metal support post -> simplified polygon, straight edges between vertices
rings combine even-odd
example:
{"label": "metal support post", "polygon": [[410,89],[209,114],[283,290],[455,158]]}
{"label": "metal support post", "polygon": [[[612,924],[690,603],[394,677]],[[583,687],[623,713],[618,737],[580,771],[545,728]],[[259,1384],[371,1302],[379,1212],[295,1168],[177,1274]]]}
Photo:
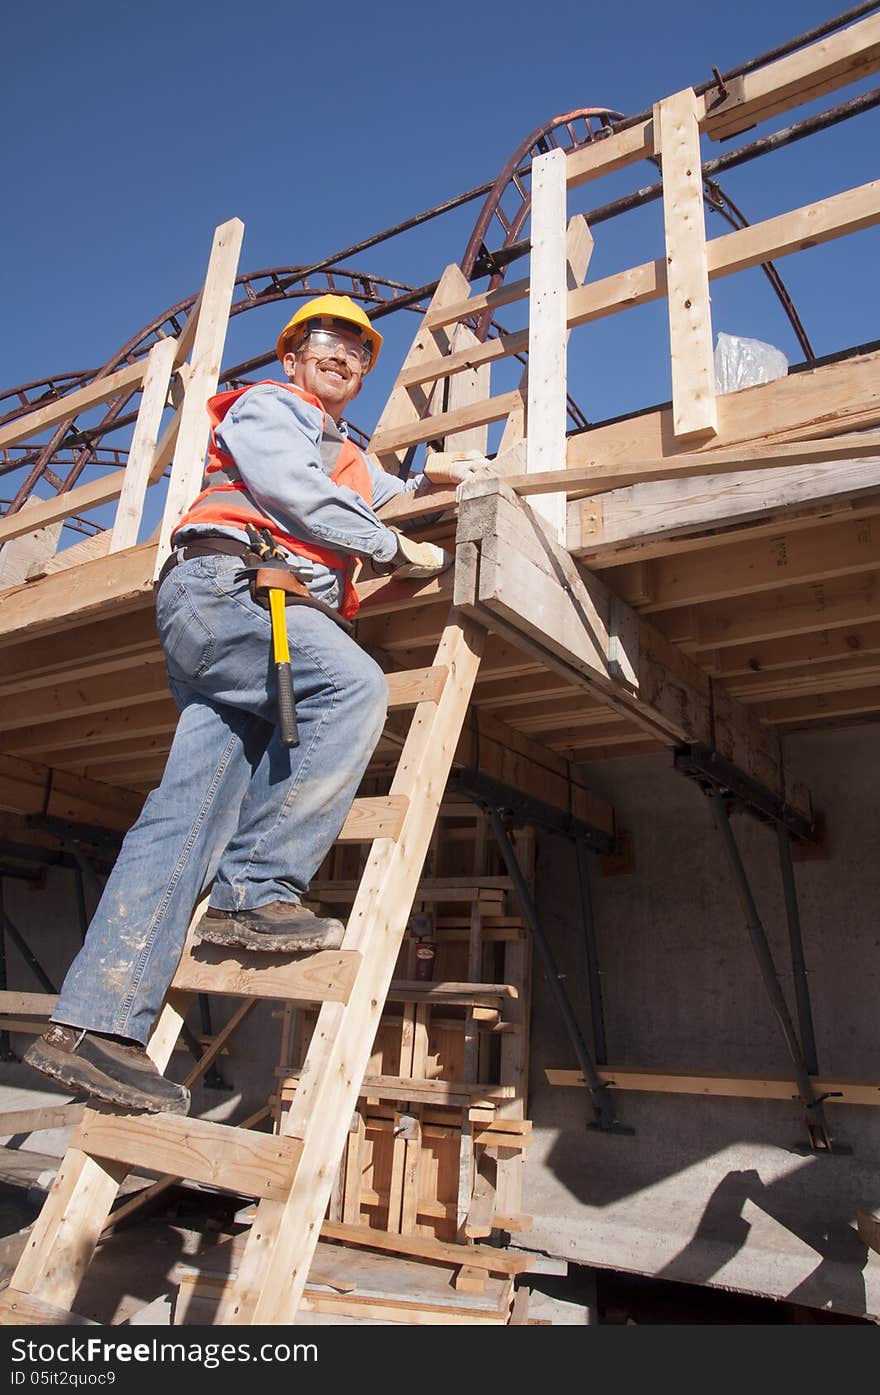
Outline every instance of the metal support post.
{"label": "metal support post", "polygon": [[593,910],[586,845],[581,839],[575,837],[574,842],[577,861],[581,901],[587,981],[590,999],[594,1049],[596,1062],[601,1065],[607,1064],[607,1052],[603,1006]]}
{"label": "metal support post", "polygon": [[616,1120],[609,1088],[598,1076],[595,1065],[576,1019],[550,948],[541,926],[513,847],[498,809],[489,804],[487,811],[491,820],[494,835],[540,956],[552,993],[573,1046],[590,1094],[595,1118],[591,1126],[605,1131],[632,1134],[633,1130],[619,1124]]}
{"label": "metal support post", "polygon": [[793,865],[792,861],[790,835],[782,825],[777,825],[778,848],[789,934],[790,948],[800,1038],[805,1062],[809,1075],[818,1075],[819,1070],[808,978],[805,962]]}
{"label": "metal support post", "polygon": [[821,1100],[815,1094],[792,1020],[776,972],[771,952],[730,824],[727,806],[723,797],[716,789],[709,794],[713,815],[727,853],[737,892],[745,917],[752,945],[770,1002],[782,1030],[795,1071],[799,1094],[804,1107],[811,1147],[816,1151],[832,1152],[832,1143]]}

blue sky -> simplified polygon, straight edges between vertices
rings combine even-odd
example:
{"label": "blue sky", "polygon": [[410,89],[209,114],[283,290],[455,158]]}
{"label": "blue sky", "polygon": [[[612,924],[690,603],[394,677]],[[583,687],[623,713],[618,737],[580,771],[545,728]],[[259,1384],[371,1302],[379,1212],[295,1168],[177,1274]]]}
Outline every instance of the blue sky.
{"label": "blue sky", "polygon": [[[703,0],[594,6],[552,0],[543,6],[496,0],[472,3],[307,6],[268,0],[249,7],[224,0],[151,0],[149,7],[87,0],[76,6],[46,3],[9,9],[4,20],[5,72],[0,98],[5,144],[0,294],[5,323],[0,342],[0,391],[35,377],[101,364],[144,323],[199,287],[215,225],[235,215],[246,224],[240,271],[311,261],[492,178],[524,136],[553,115],[587,104],[635,114],[666,94],[710,78],[842,12],[823,0],[749,0],[711,7]],[[753,221],[875,177],[880,115],[877,111],[721,178],[727,191]],[[779,264],[819,354],[877,336],[876,229]],[[573,390],[592,420],[667,397],[662,304],[578,332]],[[435,278],[445,264],[461,257],[479,204],[350,260],[351,267],[415,284]],[[801,357],[787,322],[759,271],[714,284],[715,329],[768,339],[794,359]],[[595,276],[659,255],[662,215],[657,204],[596,228]],[[396,315],[388,327],[387,351],[352,415],[360,425],[371,426],[415,327],[415,317]],[[287,314],[278,305],[239,317],[230,332],[228,363],[268,347]],[[649,181],[644,164],[572,195],[571,211],[584,210]],[[824,100],[821,107],[873,85],[870,81]],[[798,118],[801,110],[745,138]],[[710,235],[728,230],[712,216]]]}

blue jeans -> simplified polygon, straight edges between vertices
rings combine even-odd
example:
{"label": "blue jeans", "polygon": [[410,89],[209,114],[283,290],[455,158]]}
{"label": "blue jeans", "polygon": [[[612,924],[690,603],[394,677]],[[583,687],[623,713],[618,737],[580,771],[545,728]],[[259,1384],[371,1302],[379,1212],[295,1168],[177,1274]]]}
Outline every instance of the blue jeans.
{"label": "blue jeans", "polygon": [[209,904],[224,910],[250,909],[277,900],[298,904],[341,828],[383,727],[387,702],[387,683],[379,666],[327,616],[305,605],[291,605],[286,609],[300,745],[289,750],[279,744],[270,615],[252,601],[237,557],[213,555],[181,562],[164,580],[157,597],[157,621],[172,691],[181,713],[163,777],[126,837],[81,950],[68,971],[52,1021],[146,1042],[176,968],[195,904],[213,880]]}

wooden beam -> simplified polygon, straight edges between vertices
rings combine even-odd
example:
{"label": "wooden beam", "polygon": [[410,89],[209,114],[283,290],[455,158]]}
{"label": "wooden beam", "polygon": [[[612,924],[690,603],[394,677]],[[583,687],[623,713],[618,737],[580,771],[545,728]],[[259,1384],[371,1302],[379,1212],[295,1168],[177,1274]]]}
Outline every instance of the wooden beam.
{"label": "wooden beam", "polygon": [[[695,1094],[790,1101],[798,1098],[798,1087],[793,1079],[782,1076],[735,1076],[697,1072],[682,1073],[597,1066],[599,1079],[616,1089],[668,1093]],[[811,1077],[815,1095],[824,1097],[829,1104],[880,1105],[880,1083],[848,1079]],[[585,1087],[585,1079],[580,1071],[569,1069],[546,1068],[545,1073],[550,1085]]]}
{"label": "wooden beam", "polygon": [[880,15],[864,19],[807,47],[732,81],[730,95],[721,101],[708,100],[703,127],[712,138],[722,140],[741,132],[774,115],[817,98],[872,73],[880,64]]}
{"label": "wooden beam", "polygon": [[[706,244],[706,270],[710,280],[761,264],[873,225],[880,219],[880,186],[876,180],[733,232],[709,239]],[[567,317],[570,328],[589,323],[622,310],[653,302],[667,295],[667,272],[663,259],[655,259],[591,283],[569,293]]]}
{"label": "wooden beam", "polygon": [[[880,426],[880,350],[789,375],[777,380],[718,397],[719,431],[711,449],[753,444],[762,448],[773,441],[797,438],[832,437],[842,432]],[[568,439],[568,467],[628,464],[641,459],[670,459],[692,451],[692,447],[675,439],[671,408],[667,405],[575,434]]]}
{"label": "wooden beam", "polygon": [[817,630],[793,636],[732,646],[704,655],[702,660],[716,676],[727,678],[744,674],[785,670],[793,666],[826,663],[859,654],[880,654],[880,621],[826,630]]}
{"label": "wooden beam", "polygon": [[880,573],[872,572],[836,578],[813,585],[795,585],[758,593],[747,600],[735,598],[686,609],[657,613],[655,619],[672,641],[692,653],[762,640],[880,620]]}
{"label": "wooden beam", "polygon": [[[527,398],[528,425],[526,471],[533,474],[561,468],[565,459],[565,436],[567,412],[566,321],[567,268],[565,239],[566,219],[565,155],[562,150],[553,150],[534,159],[532,167],[531,249],[529,311],[529,360]],[[560,498],[536,493],[532,506],[546,519],[558,541],[565,541],[565,504]]]}
{"label": "wooden beam", "polygon": [[615,609],[616,623],[629,637],[627,645],[636,679],[635,685],[621,679],[611,662],[610,595],[596,577],[580,572],[573,560],[553,543],[536,519],[501,480],[487,483],[482,494],[461,502],[457,549],[464,549],[462,577],[456,577],[456,604],[492,628],[519,637],[522,644],[551,668],[583,686],[593,697],[635,722],[642,730],[668,744],[706,742],[777,794],[785,792],[777,741],[747,709],[717,692],[711,704],[707,676],[656,629],[620,602]]}
{"label": "wooden beam", "polygon": [[76,417],[92,407],[104,403],[128,390],[138,387],[142,381],[146,370],[146,359],[141,359],[95,381],[44,406],[16,419],[0,428],[0,449],[30,439],[67,418]]}
{"label": "wooden beam", "polygon": [[781,585],[825,582],[831,578],[880,569],[880,521],[874,516],[832,522],[825,526],[751,539],[747,536],[725,548],[722,566],[716,548],[710,547],[612,570],[606,578],[617,594],[644,613],[776,589]]}
{"label": "wooden beam", "polygon": [[103,557],[73,569],[0,593],[0,639],[22,640],[32,634],[69,629],[72,620],[79,624],[152,604],[152,575],[155,544],[146,543],[122,553]]}
{"label": "wooden beam", "polygon": [[699,480],[678,480],[634,485],[603,496],[572,502],[568,508],[567,544],[570,551],[590,563],[608,566],[614,560],[676,552],[675,546],[663,547],[671,540],[718,528],[732,528],[766,520],[786,528],[792,515],[802,515],[809,519],[816,508],[835,503],[843,507],[852,499],[880,497],[880,459],[706,476]]}
{"label": "wooden beam", "polygon": [[733,450],[706,450],[684,454],[672,459],[660,457],[652,460],[635,460],[610,466],[581,465],[547,472],[546,480],[538,480],[528,474],[505,474],[505,483],[522,497],[533,496],[543,488],[573,496],[580,493],[592,496],[641,483],[713,476],[721,479],[728,472],[768,471],[785,467],[787,473],[802,465],[822,465],[832,462],[865,462],[880,464],[880,432],[866,432],[803,441],[739,447]]}
{"label": "wooden beam", "polygon": [[68,772],[53,771],[44,766],[5,754],[0,754],[0,809],[17,814],[44,814],[113,830],[126,831],[135,820],[142,804],[142,798],[127,790],[85,779]]}
{"label": "wooden beam", "polygon": [[715,394],[713,348],[697,97],[692,89],[687,89],[660,102],[655,108],[654,119],[662,161],[664,223],[674,431],[678,439],[691,441],[717,435],[718,426]]}

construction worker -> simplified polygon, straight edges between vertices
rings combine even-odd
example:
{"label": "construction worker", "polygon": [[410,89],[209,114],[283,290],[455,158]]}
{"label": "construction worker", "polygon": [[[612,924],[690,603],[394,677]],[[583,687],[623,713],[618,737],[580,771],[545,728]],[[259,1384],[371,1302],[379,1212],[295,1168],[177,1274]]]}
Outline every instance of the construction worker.
{"label": "construction worker", "polygon": [[[342,627],[358,609],[352,574],[357,557],[409,577],[435,575],[452,560],[438,546],[412,542],[382,523],[376,512],[400,491],[424,486],[389,475],[352,444],[342,417],[377,358],[383,340],[362,309],[346,296],[324,295],[304,304],[283,327],[276,348],[287,382],[264,382],[214,396],[208,407],[212,429],[203,489],[172,534],[172,552],[159,577],[156,600],[158,631],[180,717],[164,774],[123,844],[80,953],[66,975],[49,1030],[25,1053],[27,1062],[67,1086],[129,1109],[187,1113],[190,1092],[160,1074],[144,1049],[178,963],[194,906],[210,884],[211,894],[197,937],[224,945],[298,953],[340,946],[344,928],[337,919],[316,916],[301,903],[309,884],[340,830],[384,725],[388,690],[383,672]],[[299,741],[293,749],[279,742],[277,695],[270,658],[271,615],[251,590],[252,538],[262,531],[310,602],[285,609]],[[436,455],[424,468],[429,483],[457,484],[492,469],[484,457]]]}

